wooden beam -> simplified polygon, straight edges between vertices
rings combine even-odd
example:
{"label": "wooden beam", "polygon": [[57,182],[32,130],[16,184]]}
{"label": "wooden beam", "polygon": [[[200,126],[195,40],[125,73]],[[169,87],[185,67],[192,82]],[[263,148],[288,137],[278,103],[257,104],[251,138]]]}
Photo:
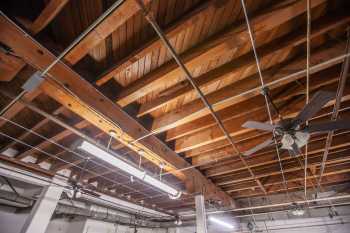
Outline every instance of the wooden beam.
{"label": "wooden beam", "polygon": [[[225,187],[224,189],[229,193],[234,192],[252,189],[254,189],[258,190],[259,188],[260,187],[256,186],[254,182],[244,182],[246,183],[233,184],[235,185]],[[286,175],[285,176],[287,183],[294,182],[300,182],[305,180],[304,175],[302,170],[298,171],[284,174]],[[264,184],[267,188],[269,191],[272,186],[279,185],[283,184],[283,181],[280,175],[277,175],[273,176],[269,176],[270,179]],[[348,173],[350,169],[342,169],[340,170],[335,167],[335,168],[331,167],[334,169],[328,169],[328,171],[323,175],[328,176],[333,176],[341,174]],[[318,177],[317,175],[315,176],[309,175],[308,174],[307,179],[314,183]],[[349,176],[349,180],[350,178],[349,174],[347,174]]]}
{"label": "wooden beam", "polygon": [[[201,65],[204,61],[208,61],[219,57],[222,53],[240,48],[243,44],[249,41],[249,35],[246,29],[246,25],[243,24],[237,27],[233,27],[224,33],[213,38],[202,45],[188,51],[184,53],[181,57],[186,66],[190,70]],[[174,61],[172,61],[132,83],[119,94],[117,102],[120,106],[125,106],[145,95],[160,88],[165,82],[173,80],[174,78],[178,79],[183,76],[182,70],[177,65]],[[293,1],[288,4],[283,3],[282,6],[274,8],[270,11],[264,12],[251,20],[252,29],[256,36],[264,32],[266,32],[280,25],[305,12],[305,0],[300,1]],[[326,0],[314,0],[311,7],[314,8],[326,2]]]}
{"label": "wooden beam", "polygon": [[[196,78],[196,82],[199,87],[205,87],[219,81],[225,84],[225,80],[235,80],[234,83],[246,77],[254,71],[256,73],[256,65],[254,57],[249,53],[235,59],[230,62]],[[297,32],[289,34],[281,38],[274,40],[258,49],[258,53],[260,58],[261,64],[264,64],[264,61],[270,61],[272,60],[277,61],[273,58],[279,57],[276,64],[282,62],[286,56],[291,51],[293,47],[296,47],[306,42],[306,37],[303,30],[298,30]],[[194,95],[196,94],[191,85],[187,82],[178,84],[169,88],[169,89],[165,91],[172,94],[163,95],[156,99],[141,105],[138,115],[139,117],[158,109],[168,104],[175,102],[186,95]],[[314,23],[315,27],[310,35],[310,39],[315,38],[335,28],[342,26],[350,21],[350,17],[346,16],[339,16],[335,18],[325,17],[319,20]],[[261,67],[266,70],[267,68],[272,65],[271,62],[265,62],[268,64]],[[203,89],[204,93],[207,94],[205,89]],[[251,72],[243,72],[247,70]]]}
{"label": "wooden beam", "polygon": [[[218,111],[258,95],[261,95],[259,88],[260,84],[258,75],[253,75],[248,78],[239,81],[232,85],[227,86],[206,96],[215,111]],[[159,133],[179,126],[207,115],[211,112],[204,106],[201,100],[197,99],[177,109],[155,119],[152,126],[152,131]],[[305,73],[303,72],[293,76],[289,79],[281,79],[292,71],[297,71],[305,69],[305,58],[302,58],[288,64],[275,73],[264,73],[265,83],[275,82],[269,86],[270,90],[277,88],[304,77]],[[313,66],[320,63],[320,61],[325,61],[340,55],[344,54],[345,43],[339,43],[330,48],[320,48],[314,52],[310,60],[310,64]],[[340,60],[321,68],[325,69],[342,61]],[[315,73],[321,69],[314,70],[310,73]],[[246,94],[241,94],[251,90],[254,90]]]}
{"label": "wooden beam", "polygon": [[[46,118],[35,124],[30,130],[35,132],[43,126],[47,124],[49,121],[50,120]],[[29,132],[31,131],[26,131],[18,137],[16,138],[21,141],[22,141],[33,133]],[[16,141],[12,141],[7,145],[5,147],[1,148],[1,151],[3,151],[14,146],[14,145],[18,143]],[[54,111],[53,114],[58,114],[64,110],[64,108],[62,107],[60,107]]]}
{"label": "wooden beam", "polygon": [[69,1],[70,0],[50,0],[38,17],[33,21],[35,22],[26,23],[25,25],[30,32],[34,35],[35,35],[44,29],[61,11],[64,7]]}
{"label": "wooden beam", "polygon": [[[28,22],[24,20],[19,19],[28,30],[34,35],[38,33],[48,25],[61,10],[66,4],[70,0],[51,0],[46,6],[39,16],[38,16],[34,22]],[[11,54],[6,54],[1,51],[0,54],[0,81],[11,81],[17,74],[25,65],[25,63],[22,59]]]}
{"label": "wooden beam", "polygon": [[[206,176],[215,178],[216,177],[230,177],[235,176],[232,174],[239,173],[246,170],[243,168],[236,156],[230,162],[223,165],[218,164],[212,167],[205,170],[204,172]],[[263,154],[259,155],[255,155],[251,157],[247,158],[247,163],[251,166],[253,170],[265,166],[270,166],[275,165],[279,163],[278,159],[276,155],[276,150],[275,152],[274,148]],[[338,135],[336,144],[332,147],[332,151],[337,152],[343,151],[347,149],[350,144],[345,141],[350,137],[349,134],[346,135],[342,134]],[[311,142],[310,156],[324,152],[324,146],[325,138]],[[295,160],[291,158],[288,153],[284,151],[280,156],[282,164],[283,164],[287,161]]]}
{"label": "wooden beam", "polygon": [[8,54],[4,53],[1,49],[0,54],[0,81],[4,81],[8,82],[12,80],[25,65],[25,62],[24,62],[19,58],[11,54],[7,53]]}
{"label": "wooden beam", "polygon": [[[130,18],[138,13],[140,9],[138,4],[136,0],[126,0],[118,7],[111,13],[99,24],[80,41],[64,58],[69,64],[74,65],[80,60],[92,49],[99,44],[108,36],[119,27],[125,23]],[[151,0],[142,0],[146,6]]]}
{"label": "wooden beam", "polygon": [[[16,115],[22,110],[26,107],[22,104],[18,102],[17,102],[3,114],[3,117],[10,119]],[[24,100],[29,102],[33,100],[42,93],[39,89],[27,93],[21,98]],[[6,122],[7,121],[0,121],[0,127],[2,127]]]}
{"label": "wooden beam", "polygon": [[[56,78],[54,79],[47,77],[40,87],[45,93],[53,98],[64,106],[77,114],[108,134],[113,129],[116,133],[116,139],[154,163],[158,165],[165,164],[165,169],[171,172],[181,180],[185,182],[189,192],[203,191],[203,187],[207,187],[204,190],[206,197],[222,201],[227,205],[233,204],[232,199],[225,193],[216,187],[212,182],[208,180],[197,170],[193,169],[183,172],[176,171],[175,168],[183,168],[191,165],[170,149],[155,136],[148,137],[140,142],[131,143],[129,142],[149,133],[140,124],[128,115],[117,105],[112,102],[99,92],[89,83],[67,66],[60,62],[50,70],[50,75]],[[28,63],[41,70],[45,69],[48,65],[56,59],[54,55],[25,34],[11,22],[1,16],[0,19],[0,41],[10,47]]]}
{"label": "wooden beam", "polygon": [[44,169],[43,169],[38,165],[17,160],[17,159],[9,157],[2,155],[0,155],[0,161],[4,162],[5,163],[13,165],[21,169],[23,169],[32,172],[38,173],[47,177],[52,177],[56,174],[52,172]]}
{"label": "wooden beam", "polygon": [[[224,139],[225,137],[220,129],[216,125],[206,129],[181,138],[175,141],[175,152],[182,152],[186,151],[217,141]],[[225,127],[232,137],[239,135],[246,132],[251,131],[251,129],[242,128],[242,126],[245,122],[249,120],[260,121],[266,121],[266,109],[259,109],[259,110],[251,112],[247,114],[233,119],[229,121],[225,122]],[[304,107],[306,101],[299,101],[283,111],[281,113],[283,117],[293,117],[297,115],[300,110]],[[348,93],[344,97],[342,101],[349,100],[350,96],[349,89],[348,87]],[[336,88],[336,84],[331,90],[335,92],[337,87]],[[326,106],[324,107],[330,106],[331,102]]]}
{"label": "wooden beam", "polygon": [[[197,165],[201,164],[208,163],[208,161],[216,161],[225,160],[225,161],[229,158],[237,156],[237,152],[229,145],[226,146],[215,150],[214,150],[207,152],[204,153],[198,156],[192,158],[192,164]],[[255,138],[251,140],[244,141],[243,143],[237,143],[237,145],[241,151],[242,152],[246,151],[252,148],[256,145],[262,143],[262,142],[271,138],[271,134],[263,134],[262,137]],[[350,116],[349,112],[348,112],[345,117],[346,118]],[[328,117],[327,117],[323,119],[328,119]]]}
{"label": "wooden beam", "polygon": [[[340,184],[349,181],[349,175],[346,173],[341,173],[343,174],[328,175],[322,183],[323,187],[327,186]],[[254,197],[263,196],[267,195],[265,194],[261,192],[257,189],[249,189],[251,190],[246,190],[242,191],[234,192],[231,193],[232,197],[237,198],[241,198]],[[299,181],[290,182],[288,186],[288,191],[290,192],[295,191],[302,190],[305,188],[303,183]],[[278,185],[278,184],[273,186],[269,189],[267,194],[271,195],[284,192],[286,191],[283,184]],[[314,184],[310,179],[308,180],[307,181],[307,189],[311,191],[310,189],[313,189],[314,185]]]}
{"label": "wooden beam", "polygon": [[[228,176],[222,178],[218,177],[215,181],[216,184],[220,186],[225,186],[253,180],[248,176],[247,177],[247,172],[238,172]],[[280,165],[277,163],[264,166],[257,168],[255,168],[254,171],[259,179],[270,176],[281,175]],[[336,164],[349,163],[349,153],[348,149],[346,153],[332,153],[332,157],[327,161],[327,165],[332,165]],[[303,170],[297,160],[293,159],[294,160],[284,161],[283,164],[283,170],[285,174],[292,172]],[[310,161],[308,161],[308,167],[315,166],[320,167],[322,160],[321,154],[319,154],[315,156],[310,156]],[[302,163],[304,159],[300,159]]]}
{"label": "wooden beam", "polygon": [[[73,134],[73,132],[68,130],[62,130],[61,132],[50,138],[49,137],[50,141],[46,140],[43,141],[35,146],[35,148],[44,150],[47,147],[53,144],[52,143],[51,141],[58,142],[64,138],[68,136]],[[26,156],[30,155],[36,151],[36,149],[32,148],[28,148],[28,149],[24,151],[17,155],[16,156],[17,159],[21,159],[26,157]],[[82,129],[90,125],[91,124],[87,121],[83,120],[78,123],[77,123],[73,126],[78,129]]]}
{"label": "wooden beam", "polygon": [[[224,122],[234,119],[249,113],[263,109],[266,109],[265,104],[265,100],[260,96],[257,96],[233,105],[223,109],[217,112],[220,119]],[[210,127],[216,125],[215,120],[209,115],[203,117],[169,130],[166,134],[166,140],[169,141],[183,137],[200,131]],[[334,74],[341,72],[340,71],[339,67],[334,67],[317,74],[313,75],[309,82],[313,84],[310,86],[310,92],[338,81],[338,76]],[[300,86],[294,87],[284,87],[278,88],[277,93],[279,95],[273,95],[274,102],[279,108],[283,108],[291,99],[297,96],[302,95],[305,93],[304,87]],[[220,89],[218,92],[222,92]]]}
{"label": "wooden beam", "polygon": [[[124,69],[131,65],[137,60],[145,56],[149,53],[156,49],[158,49],[163,46],[162,42],[157,35],[155,37],[146,43],[140,48],[136,50],[116,64],[110,69],[105,72],[97,79],[96,83],[99,87],[104,84],[114,77],[120,72]],[[171,26],[165,29],[164,32],[169,39],[175,36],[193,25],[198,21],[205,17],[204,13],[215,10],[217,0],[210,0],[204,2],[198,7],[186,15],[176,22]]]}

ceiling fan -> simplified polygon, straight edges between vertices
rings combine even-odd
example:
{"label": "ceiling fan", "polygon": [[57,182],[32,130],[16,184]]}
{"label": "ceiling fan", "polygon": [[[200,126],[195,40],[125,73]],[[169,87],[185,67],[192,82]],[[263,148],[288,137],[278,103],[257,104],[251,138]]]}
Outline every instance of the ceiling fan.
{"label": "ceiling fan", "polygon": [[[345,120],[327,121],[325,122],[312,124],[305,126],[304,123],[316,115],[322,108],[326,104],[331,100],[335,98],[335,94],[331,92],[319,91],[314,95],[310,101],[299,113],[296,117],[292,118],[282,119],[275,125],[253,121],[248,121],[243,124],[242,127],[247,128],[260,130],[274,132],[277,137],[281,138],[281,142],[282,146],[279,148],[286,149],[293,156],[300,155],[300,148],[306,145],[310,137],[310,133],[331,131],[345,129],[350,129],[350,119]],[[243,155],[249,156],[260,150],[274,144],[274,138],[271,138],[249,150],[244,152]],[[272,107],[276,108],[273,103],[272,102]],[[271,98],[267,98],[271,101]]]}

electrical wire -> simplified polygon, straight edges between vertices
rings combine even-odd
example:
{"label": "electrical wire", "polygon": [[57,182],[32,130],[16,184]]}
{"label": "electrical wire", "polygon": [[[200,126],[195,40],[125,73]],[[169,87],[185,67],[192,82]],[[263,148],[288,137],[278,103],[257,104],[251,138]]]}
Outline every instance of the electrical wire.
{"label": "electrical wire", "polygon": [[[54,185],[58,187],[61,187],[65,189],[71,189],[72,187],[68,185],[64,185],[53,180],[48,180],[44,178],[38,176],[34,176],[21,171],[9,169],[0,165],[0,168],[6,170],[17,173],[18,174],[23,175],[36,179],[49,183],[50,185]],[[115,205],[115,203],[113,202],[99,197],[93,196],[87,193],[84,193],[84,195],[100,200],[104,202],[109,203]],[[140,210],[135,209],[131,207],[124,206],[119,203],[120,206],[125,207],[136,212],[139,212],[140,214]],[[66,179],[66,177],[62,175],[58,174],[55,175],[58,176],[59,176],[65,179]],[[144,207],[142,211],[144,213],[152,214],[150,213],[145,211],[144,212]],[[156,214],[159,218],[162,218],[163,216],[158,215]],[[153,214],[154,214],[156,213],[151,213]]]}
{"label": "electrical wire", "polygon": [[[48,141],[64,150],[77,156],[84,160],[87,158],[85,156],[78,153],[42,135],[17,123],[3,117],[0,117],[0,118],[17,126],[32,133],[37,136],[47,141]],[[0,134],[12,140],[45,154],[60,161],[82,170],[83,170],[83,167],[81,167],[71,162],[65,160],[57,156],[47,152],[41,149],[31,145],[4,133],[0,132]],[[131,182],[120,183],[113,180],[109,178],[95,172],[89,171],[91,170],[86,170],[86,172],[90,173],[90,174],[95,176],[102,177],[101,178],[113,183],[115,185],[119,185],[124,187],[133,191],[133,193],[139,193],[146,196],[150,196],[141,191],[133,188],[129,186]],[[89,160],[93,163],[110,171],[111,173],[115,173],[125,177],[129,178],[129,176],[115,170],[113,170],[107,166],[98,162],[94,160]],[[149,188],[163,195],[168,195],[159,190],[154,187]],[[138,181],[136,181],[140,184],[143,184]]]}
{"label": "electrical wire", "polygon": [[[5,133],[1,132],[0,131],[0,135],[15,141],[23,145],[38,151],[50,157],[58,160],[65,163],[69,164],[73,167],[75,167],[82,170],[84,168],[80,166],[56,156],[41,149],[31,145],[21,140],[15,138]],[[114,181],[114,180],[104,176],[100,176],[101,178],[106,180],[117,185],[123,186],[124,187],[135,191],[135,193],[139,193],[144,194],[140,191],[139,191],[131,187],[125,185],[125,184]],[[87,172],[93,175],[97,175],[99,174],[90,170],[87,170]],[[145,194],[143,195],[147,196],[147,194]],[[105,168],[109,169],[108,167]]]}

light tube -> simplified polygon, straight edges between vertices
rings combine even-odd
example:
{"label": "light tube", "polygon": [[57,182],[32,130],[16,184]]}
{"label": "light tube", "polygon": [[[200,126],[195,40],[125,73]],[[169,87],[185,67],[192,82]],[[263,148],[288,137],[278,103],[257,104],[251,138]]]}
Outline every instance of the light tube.
{"label": "light tube", "polygon": [[173,197],[179,197],[181,192],[178,191],[172,187],[161,181],[149,175],[144,171],[114,156],[102,149],[84,140],[77,148],[85,151],[106,162],[131,175],[132,176],[144,181],[144,182],[149,184],[167,193]]}
{"label": "light tube", "polygon": [[152,185],[168,193],[173,196],[177,196],[178,195],[178,191],[175,189],[166,184],[155,178],[147,174],[146,174],[143,180],[147,183]]}
{"label": "light tube", "polygon": [[230,224],[218,219],[214,217],[209,217],[209,220],[215,223],[230,229],[234,229],[234,226]]}
{"label": "light tube", "polygon": [[140,170],[126,162],[118,158],[117,158],[103,150],[96,146],[86,141],[83,141],[81,145],[77,148],[83,150],[106,162],[118,168],[131,175],[140,179],[141,179],[145,176],[145,172]]}

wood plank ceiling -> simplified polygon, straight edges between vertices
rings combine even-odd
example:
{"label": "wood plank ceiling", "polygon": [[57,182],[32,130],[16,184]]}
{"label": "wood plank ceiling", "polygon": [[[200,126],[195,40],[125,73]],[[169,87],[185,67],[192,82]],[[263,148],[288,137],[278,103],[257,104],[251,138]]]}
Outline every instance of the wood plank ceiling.
{"label": "wood plank ceiling", "polygon": [[[136,0],[125,0],[63,58],[65,65],[59,63],[50,73],[55,79],[49,78],[37,89],[24,95],[20,100],[1,114],[0,127],[1,160],[47,175],[68,169],[72,171],[71,179],[79,178],[88,188],[144,204],[162,211],[176,211],[194,208],[193,193],[204,192],[207,198],[234,205],[234,200],[244,197],[270,195],[304,189],[304,156],[291,157],[288,153],[282,153],[279,162],[273,145],[246,158],[246,167],[242,162],[184,75],[142,14]],[[268,121],[264,99],[261,94],[259,79],[240,0],[142,0],[155,18],[181,58],[241,151],[246,151],[270,137],[270,133],[242,128],[242,124],[247,120]],[[113,0],[88,0],[64,1],[48,0],[23,2],[16,0],[1,5],[1,11],[35,39],[36,43],[2,16],[0,27],[1,57],[0,70],[1,110],[21,91],[21,86],[37,69],[42,70],[106,10],[113,4]],[[271,96],[284,117],[294,117],[305,105],[306,82],[305,72],[291,75],[306,68],[306,0],[245,0],[255,38],[265,83],[270,83]],[[131,141],[150,134],[135,145],[120,137],[112,140],[112,150],[156,175],[160,172],[159,164],[164,163],[170,174],[162,177],[170,183],[187,191],[179,200],[171,200],[164,194],[137,181],[131,182],[128,176],[96,159],[87,162],[76,154],[62,149],[51,141],[69,148],[82,136],[37,112],[37,108],[104,145],[109,143],[109,130],[123,130]],[[350,20],[349,2],[345,0],[311,0],[312,21],[310,65],[314,66],[344,54],[346,43],[346,33]],[[350,131],[335,131],[322,180],[322,187],[350,181]],[[310,96],[321,89],[336,92],[343,59],[338,59],[312,70],[310,78]],[[319,175],[327,134],[319,133],[311,136],[308,148],[308,167],[307,186],[310,191],[314,189]],[[350,84],[346,83],[339,118],[350,119]],[[318,122],[330,119],[334,104],[332,100],[310,122]],[[19,9],[19,4],[32,4],[31,8]],[[12,158],[5,154],[12,150],[17,151]],[[281,175],[281,165],[287,184],[287,190]],[[175,171],[190,166],[196,167],[185,171]],[[81,172],[85,165],[88,172]]]}

